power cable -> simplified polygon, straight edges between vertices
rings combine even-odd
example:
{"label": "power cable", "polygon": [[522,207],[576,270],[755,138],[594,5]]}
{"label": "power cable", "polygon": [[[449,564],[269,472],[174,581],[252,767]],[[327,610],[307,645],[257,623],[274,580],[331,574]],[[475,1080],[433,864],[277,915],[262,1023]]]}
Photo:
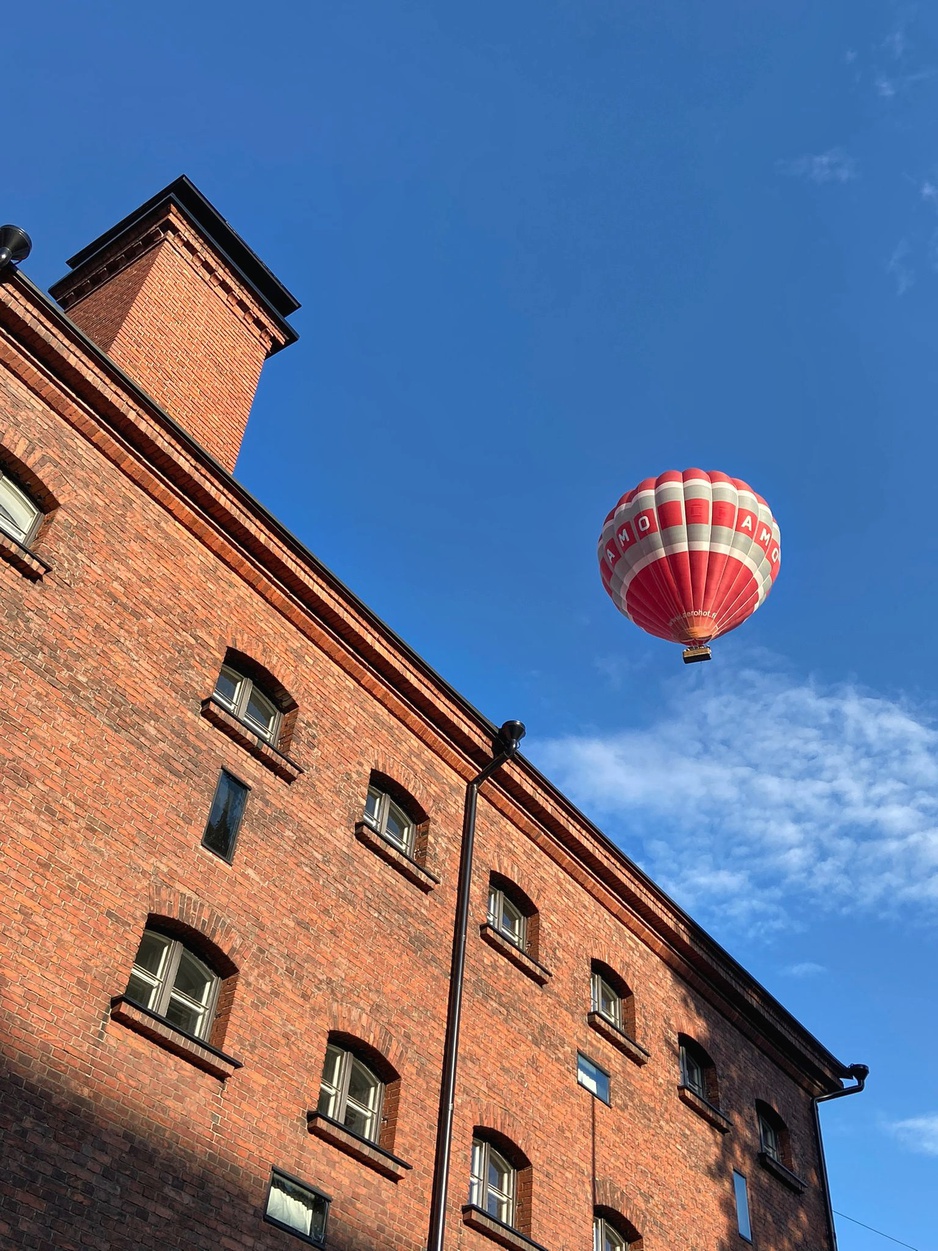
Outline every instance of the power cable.
{"label": "power cable", "polygon": [[860,1221],[834,1209],[835,1215],[839,1216],[883,1237],[903,1247],[909,1248],[909,1251],[918,1251],[918,1249],[906,1243]]}

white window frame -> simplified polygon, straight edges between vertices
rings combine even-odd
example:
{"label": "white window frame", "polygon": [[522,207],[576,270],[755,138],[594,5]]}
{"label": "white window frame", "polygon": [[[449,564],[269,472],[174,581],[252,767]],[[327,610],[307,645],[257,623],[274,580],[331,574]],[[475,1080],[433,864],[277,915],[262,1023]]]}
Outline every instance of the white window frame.
{"label": "white window frame", "polygon": [[[162,956],[157,971],[153,972],[138,965],[135,960],[125,995],[130,1001],[164,1019],[172,1027],[203,1041],[207,1041],[214,1019],[221,979],[206,963],[180,940],[172,938],[158,930],[147,928],[143,933],[137,955],[148,937],[159,939],[164,944]],[[193,961],[207,976],[209,981],[205,1001],[200,1003],[176,988],[175,983],[183,957]],[[177,1000],[187,1008],[200,1012],[200,1021],[194,1030],[184,1029],[166,1017],[173,1000]],[[130,983],[134,978],[150,988],[149,1002],[143,1004],[138,997],[129,998]]]}
{"label": "white window frame", "polygon": [[[472,1144],[469,1203],[510,1228],[514,1228],[517,1212],[517,1171],[503,1154],[484,1138],[474,1138]],[[490,1166],[494,1166],[505,1179],[504,1189],[491,1184],[488,1176]],[[489,1206],[490,1197],[498,1211],[494,1213]]]}
{"label": "white window frame", "polygon": [[[43,515],[42,510],[14,478],[0,468],[0,531],[18,543],[27,548],[37,529]],[[18,511],[26,514],[27,523],[24,527],[10,515],[8,508],[14,508]]]}
{"label": "white window frame", "polygon": [[[527,951],[528,929],[528,919],[506,891],[490,884],[488,902],[488,922],[503,938],[522,951]],[[504,923],[504,917],[506,913],[515,920],[515,928],[509,928]]]}
{"label": "white window frame", "polygon": [[[352,1051],[339,1045],[331,1043],[327,1046],[317,1110],[363,1140],[378,1144],[380,1135],[385,1089],[385,1084],[371,1066]],[[349,1088],[352,1074],[356,1069],[367,1077],[373,1097],[371,1107],[349,1097]],[[362,1133],[344,1124],[349,1106],[368,1119],[366,1132]],[[338,1061],[335,1081],[327,1081],[326,1075],[330,1070],[332,1058]]]}
{"label": "white window frame", "polygon": [[[370,785],[368,789],[363,820],[376,834],[413,860],[416,841],[416,825],[401,805],[392,800],[389,794],[378,786]],[[398,838],[388,829],[389,819],[394,816],[403,829],[402,838]],[[374,812],[369,812],[369,802],[374,800]]]}
{"label": "white window frame", "polygon": [[631,1244],[612,1223],[599,1216],[594,1216],[594,1251],[626,1251]]}
{"label": "white window frame", "polygon": [[[623,1008],[622,997],[612,984],[601,973],[594,971],[591,975],[591,1005],[592,1011],[617,1028],[623,1031]],[[607,1011],[603,1006],[603,991],[613,1002],[612,1011]]]}
{"label": "white window frame", "polygon": [[[223,664],[220,670],[213,693],[213,699],[217,702],[260,738],[273,746],[277,745],[282,718],[282,714],[275,702],[256,681],[247,677],[232,665]],[[252,698],[269,708],[271,718],[268,726],[263,726],[250,716],[249,708]],[[230,698],[222,694],[218,689],[220,680],[225,676],[236,685],[234,696]]]}

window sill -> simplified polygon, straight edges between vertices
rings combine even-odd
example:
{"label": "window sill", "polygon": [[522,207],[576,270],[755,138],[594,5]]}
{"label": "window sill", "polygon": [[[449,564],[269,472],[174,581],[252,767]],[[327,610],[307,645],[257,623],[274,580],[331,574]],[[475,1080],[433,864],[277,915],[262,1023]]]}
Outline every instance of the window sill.
{"label": "window sill", "polygon": [[290,784],[305,772],[298,764],[272,746],[210,696],[201,702],[201,715],[241,746],[273,772]]}
{"label": "window sill", "polygon": [[597,1012],[591,1011],[588,1015],[588,1025],[635,1063],[640,1066],[646,1064],[649,1058],[649,1052],[642,1047],[618,1027]]}
{"label": "window sill", "polygon": [[758,1155],[759,1162],[763,1168],[774,1176],[790,1189],[799,1194],[803,1194],[806,1188],[806,1183],[779,1161],[761,1150]]}
{"label": "window sill", "polygon": [[157,1045],[179,1056],[199,1068],[224,1081],[242,1066],[241,1062],[174,1026],[163,1018],[133,1003],[121,995],[111,1000],[111,1019],[142,1035]]}
{"label": "window sill", "polygon": [[40,581],[46,573],[51,571],[51,566],[37,556],[28,548],[4,533],[0,532],[0,557],[15,568],[24,576],[33,581]]}
{"label": "window sill", "polygon": [[412,883],[425,892],[429,892],[439,883],[439,879],[373,829],[368,823],[361,821],[354,826],[356,838]]}
{"label": "window sill", "polygon": [[511,1227],[493,1217],[476,1205],[468,1204],[462,1207],[464,1224],[482,1233],[503,1246],[521,1251],[546,1251],[543,1247]]}
{"label": "window sill", "polygon": [[329,1143],[355,1159],[396,1182],[405,1176],[412,1166],[373,1143],[362,1138],[334,1120],[317,1111],[308,1111],[307,1116],[308,1131]]}
{"label": "window sill", "polygon": [[504,955],[539,985],[545,985],[552,975],[548,970],[507,939],[496,929],[487,922],[480,925],[480,935],[486,943]]}
{"label": "window sill", "polygon": [[727,1133],[732,1127],[730,1119],[720,1110],[687,1086],[682,1085],[678,1087],[679,1098],[721,1133]]}

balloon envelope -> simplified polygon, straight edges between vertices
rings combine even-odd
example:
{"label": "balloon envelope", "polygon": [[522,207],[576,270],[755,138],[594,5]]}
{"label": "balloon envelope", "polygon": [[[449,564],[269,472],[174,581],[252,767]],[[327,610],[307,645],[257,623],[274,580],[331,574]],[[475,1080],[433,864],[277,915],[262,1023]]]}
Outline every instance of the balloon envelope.
{"label": "balloon envelope", "polygon": [[780,530],[766,502],[744,482],[720,473],[690,469],[681,473],[674,470],[646,480],[622,497],[605,521],[599,544],[599,562],[604,585],[619,610],[634,623],[655,636],[691,647],[705,644],[741,624],[757,609],[770,591],[780,566]]}

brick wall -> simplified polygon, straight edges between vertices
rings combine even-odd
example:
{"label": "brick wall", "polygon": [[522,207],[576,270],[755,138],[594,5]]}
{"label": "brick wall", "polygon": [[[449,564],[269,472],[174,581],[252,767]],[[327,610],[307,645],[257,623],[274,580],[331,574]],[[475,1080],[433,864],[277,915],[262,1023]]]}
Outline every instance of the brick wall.
{"label": "brick wall", "polygon": [[[0,456],[55,504],[34,549],[52,568],[35,579],[0,559],[0,793],[3,797],[0,994],[0,1242],[19,1249],[278,1248],[303,1245],[261,1219],[272,1166],[332,1196],[327,1246],[342,1251],[425,1246],[464,786],[484,756],[484,729],[261,516],[249,517],[237,490],[72,342],[65,324],[13,283],[0,287]],[[530,1238],[554,1251],[590,1251],[594,1203],[616,1209],[642,1236],[646,1251],[738,1248],[731,1170],[747,1175],[756,1245],[779,1251],[828,1246],[809,1095],[837,1085],[804,1037],[768,1003],[764,1037],[745,979],[732,1013],[711,985],[742,976],[734,968],[698,973],[709,948],[575,818],[518,763],[480,800],[446,1246],[484,1251],[490,1236],[463,1224],[473,1128],[484,1127],[511,1139],[530,1161]],[[210,1073],[113,1016],[149,917],[184,925],[231,962],[230,1008],[220,1049],[241,1066]],[[309,1132],[329,1032],[357,1038],[383,1055],[401,1079],[392,1154],[410,1167],[390,1174]],[[295,701],[290,780],[201,713],[229,647],[265,665]],[[356,835],[372,770],[397,780],[427,813],[425,882],[413,881]],[[539,911],[538,977],[481,936],[491,871],[518,884]],[[589,1024],[591,959],[608,963],[633,989],[640,1064]],[[200,846],[208,809],[222,767],[252,788],[231,865]],[[726,1133],[679,1098],[678,1033],[692,1035],[716,1061]],[[772,1103],[790,1127],[794,1168],[808,1186],[800,1196],[758,1164],[757,1098]],[[578,1049],[611,1074],[609,1108],[575,1082]],[[676,949],[696,944],[698,971]]]}

